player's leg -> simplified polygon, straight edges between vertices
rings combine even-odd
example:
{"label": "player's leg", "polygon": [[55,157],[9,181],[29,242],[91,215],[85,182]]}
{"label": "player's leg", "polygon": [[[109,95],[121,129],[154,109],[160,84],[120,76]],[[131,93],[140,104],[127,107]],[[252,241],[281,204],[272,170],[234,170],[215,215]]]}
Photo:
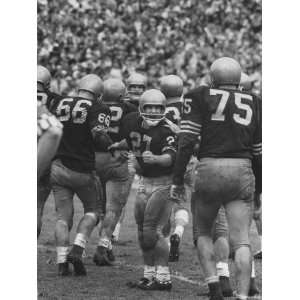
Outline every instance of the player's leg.
{"label": "player's leg", "polygon": [[127,162],[120,165],[114,166],[111,170],[111,175],[106,184],[106,213],[99,232],[100,237],[98,245],[96,252],[94,256],[94,262],[98,265],[111,265],[115,259],[113,254],[112,247],[112,236],[113,232],[122,212],[122,210],[125,205],[127,201],[129,191],[128,190],[129,187],[127,182],[128,180],[128,169]]}
{"label": "player's leg", "polygon": [[138,188],[135,203],[134,213],[138,231],[138,239],[139,245],[142,251],[144,264],[144,269],[143,276],[138,283],[138,287],[142,289],[148,286],[153,280],[155,276],[156,270],[154,262],[154,250],[152,249],[148,250],[143,248],[143,242],[144,238],[143,231],[144,215],[147,202],[148,198],[151,193],[151,187],[144,185],[143,179],[140,179],[139,187]]}
{"label": "player's leg", "polygon": [[[136,160],[134,156],[133,155],[129,153],[129,159],[127,163],[128,174],[127,187],[128,188],[127,193],[128,191],[127,198],[127,203],[129,197],[133,182],[135,177],[136,171],[134,165],[134,160]],[[122,224],[125,217],[126,207],[126,205],[125,205],[122,210],[122,212],[117,224],[116,225],[114,231],[112,235],[112,240],[113,242],[117,242],[119,240],[119,236],[121,229]]]}
{"label": "player's leg", "polygon": [[212,300],[222,300],[223,297],[218,274],[217,276],[216,261],[213,240],[211,235],[214,223],[218,212],[221,205],[222,197],[225,196],[220,189],[222,185],[221,183],[222,177],[217,176],[220,170],[213,159],[204,159],[197,165],[195,175],[195,189],[192,195],[193,211],[194,220],[193,221],[195,239],[197,239],[197,252],[201,267],[203,271],[207,285],[208,285],[210,298]]}
{"label": "player's leg", "polygon": [[[261,244],[262,232],[262,214],[261,207],[262,209],[261,202],[261,195],[255,195],[254,207],[254,211],[253,218],[255,222],[257,230],[260,240],[260,244]],[[254,258],[257,259],[262,259],[262,250],[260,250],[254,254]]]}
{"label": "player's leg", "polygon": [[78,173],[76,180],[77,185],[75,191],[82,203],[84,208],[84,214],[80,221],[78,225],[75,239],[71,250],[68,256],[68,261],[72,263],[74,267],[75,275],[86,275],[86,271],[84,265],[82,261],[82,255],[85,249],[88,240],[93,230],[97,225],[102,214],[102,199],[103,199],[100,180],[95,174],[84,174]]}
{"label": "player's leg", "polygon": [[37,175],[38,181],[45,172],[49,167],[51,163],[51,161],[56,153],[62,134],[62,129],[59,127],[54,126],[50,126],[41,136],[39,139],[37,149]]}
{"label": "player's leg", "polygon": [[251,268],[252,260],[249,238],[249,220],[251,217],[251,208],[247,203],[243,201],[238,200],[236,201],[232,201],[225,205],[226,213],[228,221],[231,243],[233,247],[235,254],[236,275],[237,285],[237,292],[241,299],[247,299],[248,294],[250,285]]}
{"label": "player's leg", "polygon": [[162,182],[158,184],[154,182],[153,186],[154,190],[147,203],[144,216],[143,231],[143,250],[154,250],[154,255],[156,270],[155,280],[147,286],[147,289],[154,290],[156,289],[161,290],[170,290],[172,286],[171,282],[170,271],[168,266],[169,254],[169,248],[168,243],[163,232],[163,230],[169,223],[170,216],[172,211],[173,202],[169,199],[169,185]]}
{"label": "player's leg", "polygon": [[66,169],[61,165],[60,161],[57,160],[52,163],[51,172],[51,183],[54,197],[57,216],[57,220],[55,226],[55,236],[56,242],[57,260],[59,276],[60,275],[64,276],[69,274],[69,270],[67,260],[67,255],[69,251],[69,233],[73,225],[73,216],[74,212],[73,203],[73,197],[74,193],[71,189],[67,187],[68,178],[68,174],[66,174]]}
{"label": "player's leg", "polygon": [[187,171],[186,171],[184,180],[185,182],[186,197],[187,201],[186,203],[182,203],[182,205],[174,205],[174,223],[175,227],[173,232],[170,238],[170,254],[169,261],[174,262],[179,260],[179,247],[184,231],[185,227],[189,222],[189,213],[187,205],[190,201],[194,183],[194,170],[197,163],[197,157],[192,157],[187,167]]}
{"label": "player's leg", "polygon": [[49,195],[51,191],[51,187],[50,185],[49,178],[50,174],[46,174],[48,175],[42,177],[39,181],[37,185],[37,238],[39,237],[42,227],[42,219],[44,207]]}
{"label": "player's leg", "polygon": [[228,260],[230,251],[229,241],[228,226],[224,208],[222,205],[218,212],[217,218],[216,218],[214,226],[213,233],[214,246],[216,258],[217,275],[219,276],[220,283],[222,291],[224,297],[232,297],[233,293],[230,282],[230,277]]}

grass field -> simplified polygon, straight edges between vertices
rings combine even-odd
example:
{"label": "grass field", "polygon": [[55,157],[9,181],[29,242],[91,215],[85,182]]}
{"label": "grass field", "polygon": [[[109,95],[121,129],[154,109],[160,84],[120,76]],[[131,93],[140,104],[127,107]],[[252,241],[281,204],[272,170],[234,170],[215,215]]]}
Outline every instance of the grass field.
{"label": "grass field", "polygon": [[[38,255],[37,260],[38,270],[38,299],[44,300],[67,299],[87,299],[91,300],[100,299],[128,299],[132,300],[145,299],[167,299],[178,300],[197,299],[204,300],[208,297],[201,295],[207,291],[203,281],[203,278],[195,250],[192,243],[191,232],[192,232],[190,223],[186,229],[181,246],[181,254],[179,263],[170,263],[172,275],[173,288],[171,292],[152,291],[148,292],[128,287],[126,283],[139,279],[142,275],[142,261],[137,241],[136,227],[133,215],[133,206],[135,194],[135,190],[132,190],[127,206],[126,214],[121,231],[119,245],[115,246],[114,251],[116,258],[115,266],[111,267],[98,267],[93,263],[92,259],[98,240],[98,233],[95,229],[87,246],[85,262],[88,274],[86,277],[58,277],[57,272],[54,236],[55,212],[52,194],[46,204],[43,221],[43,228],[38,243]],[[74,239],[76,227],[83,212],[82,207],[78,199],[75,199],[75,209],[74,226],[71,235],[71,241]],[[251,237],[255,251],[260,247],[259,242],[254,225],[251,230]],[[257,282],[261,291],[261,261],[256,261]],[[234,269],[231,262],[230,268],[233,275]],[[234,279],[232,282],[234,287]]]}

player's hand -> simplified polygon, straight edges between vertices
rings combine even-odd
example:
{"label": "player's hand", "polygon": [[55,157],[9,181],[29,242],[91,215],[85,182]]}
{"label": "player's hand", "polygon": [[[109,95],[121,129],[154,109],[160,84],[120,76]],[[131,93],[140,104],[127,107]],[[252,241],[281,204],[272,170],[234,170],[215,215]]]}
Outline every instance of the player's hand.
{"label": "player's hand", "polygon": [[129,156],[129,152],[125,150],[116,150],[114,151],[113,152],[113,156],[118,160],[122,162],[126,161],[127,159],[128,161]]}
{"label": "player's hand", "polygon": [[142,156],[144,163],[149,164],[155,164],[156,162],[156,155],[155,155],[150,151],[144,151],[142,154]]}
{"label": "player's hand", "polygon": [[186,200],[185,197],[185,189],[184,185],[175,185],[173,184],[170,189],[170,196],[173,201],[177,202],[181,202]]}

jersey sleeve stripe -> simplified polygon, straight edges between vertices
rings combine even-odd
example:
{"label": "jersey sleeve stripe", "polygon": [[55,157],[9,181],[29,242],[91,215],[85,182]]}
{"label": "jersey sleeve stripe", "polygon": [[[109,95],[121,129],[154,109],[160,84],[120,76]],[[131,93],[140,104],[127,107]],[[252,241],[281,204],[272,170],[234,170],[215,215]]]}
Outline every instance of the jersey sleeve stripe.
{"label": "jersey sleeve stripe", "polygon": [[200,132],[196,132],[189,130],[185,129],[181,129],[179,133],[190,133],[198,136],[199,134],[200,136]]}
{"label": "jersey sleeve stripe", "polygon": [[200,130],[202,129],[191,126],[187,125],[182,125],[181,124],[180,129],[188,130],[192,130],[199,133],[202,131]]}
{"label": "jersey sleeve stripe", "polygon": [[258,156],[262,154],[262,151],[257,151],[259,152],[252,152],[253,157],[254,156]]}
{"label": "jersey sleeve stripe", "polygon": [[189,125],[199,128],[203,127],[202,126],[202,125],[188,120],[182,120],[181,123],[181,125]]}

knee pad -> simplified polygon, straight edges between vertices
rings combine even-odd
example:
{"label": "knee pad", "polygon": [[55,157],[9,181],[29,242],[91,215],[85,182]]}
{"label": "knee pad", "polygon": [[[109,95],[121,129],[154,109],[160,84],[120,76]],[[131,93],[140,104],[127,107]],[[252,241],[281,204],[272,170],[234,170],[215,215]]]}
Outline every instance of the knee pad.
{"label": "knee pad", "polygon": [[175,216],[174,219],[176,224],[180,223],[180,225],[184,226],[188,224],[189,222],[189,215],[187,210],[183,208],[180,209],[175,212]]}
{"label": "knee pad", "polygon": [[99,222],[99,215],[96,213],[92,212],[89,212],[85,213],[85,216],[89,216],[90,217],[95,221],[96,225],[97,226]]}

